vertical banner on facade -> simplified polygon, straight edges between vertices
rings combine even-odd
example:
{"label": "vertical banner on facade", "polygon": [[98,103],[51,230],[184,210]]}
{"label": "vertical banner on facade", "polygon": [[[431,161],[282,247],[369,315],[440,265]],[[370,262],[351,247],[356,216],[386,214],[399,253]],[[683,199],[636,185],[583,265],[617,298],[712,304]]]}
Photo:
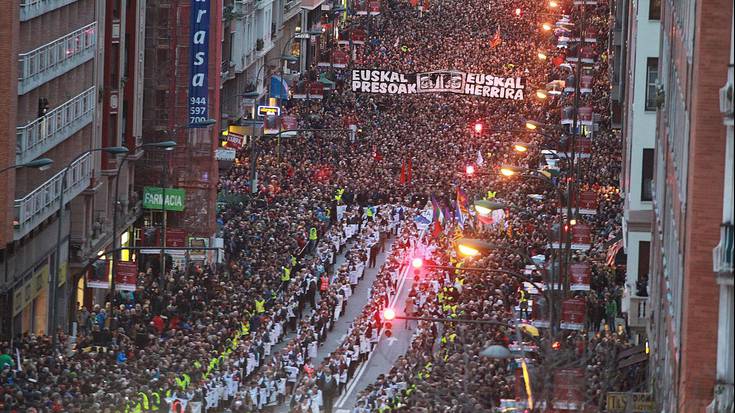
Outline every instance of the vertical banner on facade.
{"label": "vertical banner on facade", "polygon": [[557,409],[572,410],[577,411],[581,410],[585,399],[585,377],[584,370],[579,368],[573,368],[571,369],[562,369],[554,372],[553,379],[553,407]]}
{"label": "vertical banner on facade", "polygon": [[562,302],[562,317],[560,325],[561,329],[580,330],[584,329],[584,325],[586,312],[586,304],[584,300],[573,298],[571,299],[567,299]]}
{"label": "vertical banner on facade", "polygon": [[191,0],[190,15],[190,63],[188,119],[189,127],[204,127],[203,123],[208,119],[208,54],[210,22],[210,0]]}
{"label": "vertical banner on facade", "polygon": [[117,262],[116,266],[115,283],[115,289],[119,291],[135,291],[136,289],[138,268],[137,267],[137,263],[132,261],[126,262]]}
{"label": "vertical banner on facade", "polygon": [[568,272],[569,272],[571,281],[570,288],[571,291],[590,291],[591,275],[591,267],[589,262],[570,263]]}
{"label": "vertical banner on facade", "polygon": [[110,284],[109,276],[110,270],[110,262],[106,260],[102,259],[98,259],[92,264],[91,268],[88,273],[87,283],[87,287],[92,288],[105,289],[109,288]]}

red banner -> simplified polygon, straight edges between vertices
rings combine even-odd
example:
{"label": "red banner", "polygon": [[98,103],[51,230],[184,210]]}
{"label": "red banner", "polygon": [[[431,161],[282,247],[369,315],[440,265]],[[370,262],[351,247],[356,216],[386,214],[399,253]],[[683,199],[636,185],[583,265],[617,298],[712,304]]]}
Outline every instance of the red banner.
{"label": "red banner", "polygon": [[357,28],[354,29],[350,31],[350,38],[353,44],[364,44],[366,40],[367,37],[365,31],[361,29]]}
{"label": "red banner", "polygon": [[226,137],[227,147],[236,149],[240,149],[241,148],[244,141],[244,136],[233,132],[228,132],[228,134]]}
{"label": "red banner", "polygon": [[110,261],[98,259],[91,267],[87,274],[87,288],[95,288],[106,289],[110,287],[109,282]]}
{"label": "red banner", "polygon": [[589,75],[582,75],[580,81],[580,91],[583,93],[588,93],[592,91],[592,88],[593,76]]}
{"label": "red banner", "polygon": [[183,229],[173,228],[167,228],[166,233],[166,247],[186,247],[186,243],[187,233]]}
{"label": "red banner", "polygon": [[348,65],[349,61],[349,55],[347,52],[340,50],[334,50],[332,53],[332,66],[339,68],[344,68]]}
{"label": "red banner", "polygon": [[556,409],[574,410],[576,411],[581,410],[585,399],[585,377],[584,370],[579,367],[574,369],[562,369],[554,372],[553,379],[553,407]]}
{"label": "red banner", "polygon": [[587,262],[576,263],[570,264],[569,268],[570,280],[570,291],[590,291],[591,273],[591,265]]}
{"label": "red banner", "polygon": [[579,194],[577,203],[579,210],[580,214],[591,215],[596,214],[598,207],[597,194],[593,191],[584,191]]}
{"label": "red banner", "polygon": [[121,291],[135,291],[136,289],[138,270],[136,262],[129,261],[127,262],[117,262],[116,266],[115,283],[115,289]]}
{"label": "red banner", "polygon": [[582,330],[584,326],[586,310],[586,304],[584,300],[574,298],[565,300],[562,303],[562,317],[560,325],[561,329],[578,330]]}
{"label": "red banner", "polygon": [[380,1],[379,1],[374,0],[369,2],[368,9],[370,15],[375,15],[380,14],[381,10],[381,6]]}
{"label": "red banner", "polygon": [[591,246],[591,228],[588,224],[578,223],[572,227],[572,249],[579,250],[588,250]]}
{"label": "red banner", "polygon": [[309,97],[319,99],[323,98],[324,90],[324,85],[319,82],[310,82],[308,88],[309,93]]}
{"label": "red banner", "polygon": [[593,108],[590,106],[584,106],[579,108],[579,111],[578,120],[581,124],[586,125],[592,125],[593,117]]}
{"label": "red banner", "polygon": [[296,118],[296,117],[289,115],[284,115],[281,119],[281,126],[283,130],[293,130],[298,129],[298,122]]}

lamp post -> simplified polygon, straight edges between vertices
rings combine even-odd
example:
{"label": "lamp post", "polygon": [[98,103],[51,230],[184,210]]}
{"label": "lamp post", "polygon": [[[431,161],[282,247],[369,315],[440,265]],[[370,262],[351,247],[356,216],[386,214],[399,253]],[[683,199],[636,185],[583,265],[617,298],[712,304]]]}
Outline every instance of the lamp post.
{"label": "lamp post", "polygon": [[57,222],[57,239],[55,252],[54,267],[55,267],[50,280],[50,297],[51,325],[49,329],[52,335],[52,348],[56,347],[58,340],[56,331],[58,314],[57,303],[57,299],[58,279],[60,275],[62,234],[64,210],[64,193],[66,189],[67,175],[71,165],[72,165],[83,157],[93,152],[104,152],[115,155],[128,153],[128,148],[120,146],[115,146],[111,147],[106,147],[87,150],[76,156],[63,170],[61,177],[61,185],[59,197],[59,216]]}
{"label": "lamp post", "polygon": [[14,165],[0,169],[0,174],[11,169],[34,168],[41,170],[47,170],[53,162],[53,160],[48,158],[38,158],[34,160],[26,163]]}
{"label": "lamp post", "polygon": [[158,148],[166,150],[171,150],[177,145],[174,140],[142,144],[135,147],[132,151],[125,154],[118,164],[118,167],[115,176],[115,186],[113,206],[112,242],[113,255],[112,256],[112,275],[110,285],[111,294],[114,295],[115,289],[115,279],[117,272],[117,262],[119,258],[119,252],[117,247],[118,241],[118,224],[119,188],[119,183],[120,173],[125,163],[131,154],[136,154],[139,149],[146,148]]}

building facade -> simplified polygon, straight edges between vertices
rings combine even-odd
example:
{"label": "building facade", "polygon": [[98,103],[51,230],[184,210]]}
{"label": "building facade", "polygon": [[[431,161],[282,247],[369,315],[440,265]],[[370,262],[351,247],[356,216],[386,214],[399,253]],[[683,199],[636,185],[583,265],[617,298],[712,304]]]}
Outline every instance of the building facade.
{"label": "building facade", "polygon": [[[723,116],[723,122],[726,128],[725,143],[725,173],[723,183],[723,190],[722,220],[719,242],[713,251],[713,265],[719,290],[719,303],[717,337],[717,360],[716,381],[713,400],[708,407],[708,413],[733,412],[734,394],[733,384],[735,380],[734,358],[735,354],[734,338],[735,334],[735,319],[734,315],[735,305],[733,290],[733,261],[735,237],[733,227],[735,221],[733,187],[735,183],[733,179],[735,139],[733,131],[733,89],[735,85],[733,72],[734,58],[734,52],[731,45],[729,64],[727,71],[727,82],[720,90],[719,98],[720,102],[720,111]],[[735,24],[731,23],[732,35],[735,35]]]}
{"label": "building facade", "polygon": [[[0,36],[5,42],[4,55],[6,64],[0,68],[0,100],[4,106],[0,118],[0,145],[7,150],[0,151],[0,169],[41,158],[50,158],[55,162],[46,170],[23,168],[6,171],[0,177],[0,337],[9,337],[28,332],[49,333],[52,296],[56,293],[57,327],[68,329],[77,300],[77,280],[86,262],[110,243],[111,208],[109,186],[117,158],[92,150],[104,146],[121,144],[119,132],[103,130],[103,106],[108,103],[104,89],[106,29],[107,14],[113,12],[115,3],[102,0],[9,0],[3,4],[5,12],[0,17]],[[57,242],[58,217],[62,215],[61,242]],[[64,205],[60,207],[62,189]]]}
{"label": "building facade", "polygon": [[713,270],[713,250],[721,239],[720,224],[723,208],[725,165],[726,131],[720,111],[719,91],[726,82],[729,57],[726,51],[731,49],[732,3],[724,0],[691,1],[687,0],[663,0],[661,11],[661,32],[658,71],[659,84],[657,94],[658,111],[653,192],[654,227],[652,232],[649,288],[650,308],[648,334],[651,352],[649,365],[652,390],[660,412],[704,412],[713,399],[716,385],[718,311],[720,293]]}
{"label": "building facade", "polygon": [[659,41],[661,3],[657,0],[629,0],[621,10],[624,23],[620,25],[624,34],[619,58],[624,62],[622,69],[622,117],[621,127],[624,144],[624,165],[621,185],[624,201],[623,237],[625,252],[627,256],[625,289],[622,301],[622,310],[627,316],[628,324],[640,339],[645,331],[648,307],[647,281],[649,274],[649,263],[652,217],[652,189],[656,124]]}

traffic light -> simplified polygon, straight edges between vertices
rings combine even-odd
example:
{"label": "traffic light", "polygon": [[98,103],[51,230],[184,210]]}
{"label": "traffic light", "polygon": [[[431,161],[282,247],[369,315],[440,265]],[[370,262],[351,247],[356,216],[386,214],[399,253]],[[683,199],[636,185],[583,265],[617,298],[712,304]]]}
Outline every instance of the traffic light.
{"label": "traffic light", "polygon": [[387,308],[383,310],[384,329],[384,333],[386,337],[390,338],[392,335],[392,322],[395,318],[395,311],[391,308]]}
{"label": "traffic light", "polygon": [[470,164],[466,166],[465,171],[468,176],[472,176],[475,172],[475,170],[474,166]]}

